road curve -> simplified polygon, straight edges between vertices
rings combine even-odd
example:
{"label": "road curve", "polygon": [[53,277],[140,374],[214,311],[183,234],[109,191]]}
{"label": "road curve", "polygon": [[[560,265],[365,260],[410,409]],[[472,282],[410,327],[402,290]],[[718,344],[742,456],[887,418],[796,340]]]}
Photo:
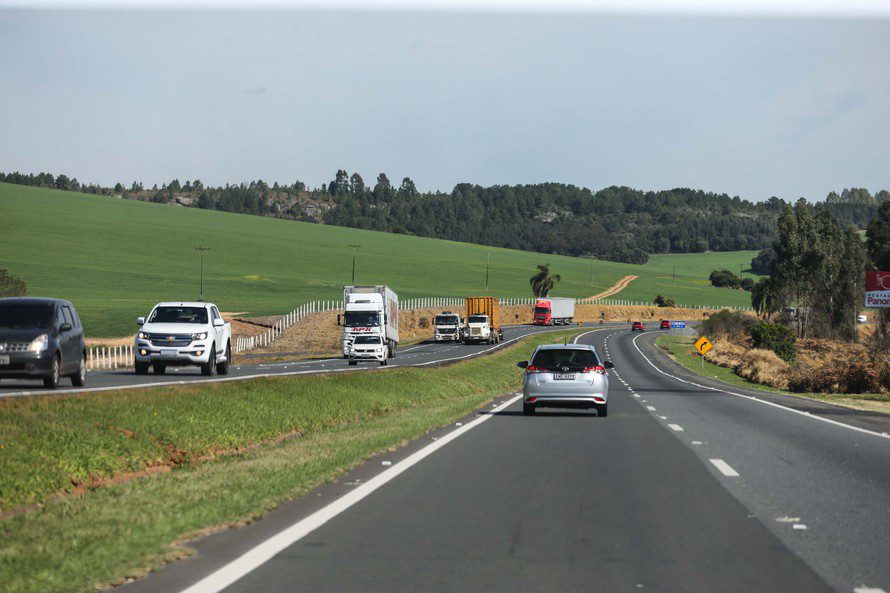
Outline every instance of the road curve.
{"label": "road curve", "polygon": [[654,352],[652,333],[634,335],[622,328],[592,331],[580,339],[594,345],[617,365],[611,375],[610,416],[598,419],[593,413],[549,410],[525,417],[516,396],[366,464],[338,481],[283,506],[255,524],[196,541],[197,555],[122,588],[128,593],[175,591],[198,593],[270,591],[576,591],[801,592],[890,590],[890,566],[885,557],[890,539],[890,440],[875,432],[841,422],[829,423],[792,409],[688,383]]}

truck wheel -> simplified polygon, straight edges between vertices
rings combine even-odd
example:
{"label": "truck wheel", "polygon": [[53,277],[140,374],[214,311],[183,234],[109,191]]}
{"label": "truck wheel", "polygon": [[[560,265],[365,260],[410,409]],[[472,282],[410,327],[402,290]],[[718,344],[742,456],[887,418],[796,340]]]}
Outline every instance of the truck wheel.
{"label": "truck wheel", "polygon": [[226,360],[222,362],[216,364],[216,370],[217,374],[222,375],[227,375],[229,371],[230,362],[231,358],[231,344],[227,342],[226,349]]}
{"label": "truck wheel", "polygon": [[212,376],[214,372],[216,364],[216,356],[215,345],[211,347],[208,359],[208,362],[201,365],[201,374],[205,376]]}
{"label": "truck wheel", "polygon": [[152,363],[152,368],[155,375],[161,375],[165,374],[166,368],[166,364],[158,362],[159,363]]}
{"label": "truck wheel", "polygon": [[86,373],[86,358],[82,354],[81,358],[77,373],[71,376],[72,385],[76,387],[82,387],[85,385]]}
{"label": "truck wheel", "polygon": [[50,374],[43,379],[44,387],[54,389],[58,387],[60,378],[60,359],[59,355],[55,355],[51,367]]}
{"label": "truck wheel", "polygon": [[136,375],[147,375],[149,367],[149,363],[139,362],[134,362],[135,372]]}
{"label": "truck wheel", "polygon": [[379,362],[381,366],[386,366],[388,365],[388,361],[385,359]]}

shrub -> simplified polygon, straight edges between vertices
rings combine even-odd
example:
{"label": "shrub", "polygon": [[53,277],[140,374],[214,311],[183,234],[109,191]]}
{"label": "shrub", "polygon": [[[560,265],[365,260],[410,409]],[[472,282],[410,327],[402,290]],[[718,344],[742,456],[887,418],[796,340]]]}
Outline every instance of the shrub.
{"label": "shrub", "polygon": [[842,393],[870,393],[879,391],[881,384],[881,371],[876,364],[869,362],[853,362],[846,367],[840,374],[839,379],[839,391]]}
{"label": "shrub", "polygon": [[796,356],[795,338],[790,329],[783,325],[776,323],[769,323],[764,321],[760,321],[751,327],[750,331],[754,347],[764,349],[772,350],[778,357],[788,362],[793,362]]}
{"label": "shrub", "polygon": [[8,273],[7,269],[0,269],[0,297],[10,297],[25,296],[27,293],[26,283],[19,278]]}
{"label": "shrub", "polygon": [[711,315],[702,324],[702,333],[713,340],[718,339],[727,339],[739,343],[747,342],[749,335],[749,329],[754,322],[752,318],[735,311],[727,310],[723,310]]}
{"label": "shrub", "polygon": [[675,307],[676,305],[674,300],[664,296],[658,293],[654,300],[654,304],[659,307]]}
{"label": "shrub", "polygon": [[739,288],[741,284],[741,280],[731,270],[715,270],[710,274],[709,279],[711,284],[716,287],[720,287]]}
{"label": "shrub", "polygon": [[788,387],[791,391],[798,392],[827,393],[834,393],[838,391],[839,378],[838,374],[835,370],[822,368],[809,371],[796,373],[789,378]]}

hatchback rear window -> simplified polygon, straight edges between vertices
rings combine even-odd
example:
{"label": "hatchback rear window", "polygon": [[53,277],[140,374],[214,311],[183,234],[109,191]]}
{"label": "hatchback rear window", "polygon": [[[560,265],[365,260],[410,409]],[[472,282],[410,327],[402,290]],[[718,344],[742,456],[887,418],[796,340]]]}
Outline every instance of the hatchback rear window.
{"label": "hatchback rear window", "polygon": [[531,362],[531,365],[539,368],[552,368],[560,364],[566,363],[574,365],[578,365],[587,368],[596,366],[600,364],[597,356],[594,352],[589,350],[569,349],[548,349],[538,351]]}

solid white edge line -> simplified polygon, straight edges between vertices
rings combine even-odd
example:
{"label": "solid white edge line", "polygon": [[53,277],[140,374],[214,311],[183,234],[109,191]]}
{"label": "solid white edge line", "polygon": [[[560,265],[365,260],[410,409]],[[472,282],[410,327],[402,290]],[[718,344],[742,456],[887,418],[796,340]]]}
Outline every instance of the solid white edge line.
{"label": "solid white edge line", "polygon": [[731,395],[787,411],[808,418],[863,433],[886,439],[890,438],[890,434],[880,433],[834,420],[815,415],[782,405],[755,397],[723,389],[712,387],[683,379],[662,370],[655,365],[640,349],[636,342],[636,340],[645,334],[639,334],[631,341],[634,347],[647,363],[654,369],[661,374],[686,384],[692,385],[700,388]]}
{"label": "solid white edge line", "polygon": [[182,593],[217,593],[251,572],[290,546],[366,497],[439,449],[489,419],[521,398],[520,394],[514,396],[499,406],[427,445],[373,478],[319,510],[300,520],[264,541],[197,582],[182,591]]}
{"label": "solid white edge line", "polygon": [[708,459],[724,476],[729,477],[738,477],[739,473],[723,460],[721,459]]}

